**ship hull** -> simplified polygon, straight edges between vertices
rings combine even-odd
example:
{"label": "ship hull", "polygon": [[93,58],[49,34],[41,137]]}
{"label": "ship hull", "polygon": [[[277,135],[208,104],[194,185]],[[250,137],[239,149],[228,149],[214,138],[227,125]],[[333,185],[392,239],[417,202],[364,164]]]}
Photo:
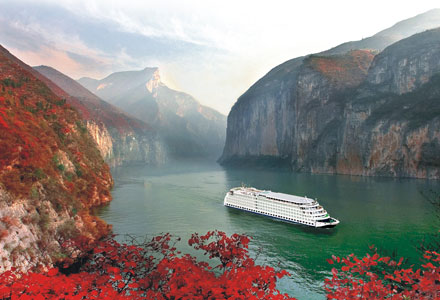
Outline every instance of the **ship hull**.
{"label": "ship hull", "polygon": [[239,208],[228,205],[224,205],[227,207],[232,209],[241,211],[254,214],[259,216],[263,216],[273,220],[279,221],[283,221],[282,222],[294,225],[301,225],[309,227],[315,227],[310,225],[309,225],[293,221],[287,220],[281,218],[275,217],[262,213],[255,212]]}
{"label": "ship hull", "polygon": [[317,201],[306,197],[302,197],[286,194],[278,193],[274,193],[270,191],[258,190],[254,188],[233,188],[227,193],[224,199],[224,205],[231,208],[271,218],[271,219],[281,221],[286,223],[316,228],[332,228],[339,224],[338,220],[331,218],[328,214]]}
{"label": "ship hull", "polygon": [[263,216],[273,220],[280,221],[293,225],[300,225],[308,227],[317,228],[324,228],[322,229],[328,228],[332,228],[336,226],[339,222],[334,224],[323,225],[323,226],[310,225],[299,222],[291,221],[293,220],[288,220],[268,215],[261,212],[256,212],[236,207],[232,206],[233,205],[224,204],[224,206],[225,206],[232,209],[245,212],[254,214],[259,216]]}

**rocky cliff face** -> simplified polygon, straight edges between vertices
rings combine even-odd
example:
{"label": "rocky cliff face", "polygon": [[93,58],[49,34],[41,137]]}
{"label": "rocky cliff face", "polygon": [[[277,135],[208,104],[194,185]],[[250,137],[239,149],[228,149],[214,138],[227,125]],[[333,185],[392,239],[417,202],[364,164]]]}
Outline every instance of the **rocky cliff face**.
{"label": "rocky cliff face", "polygon": [[392,45],[376,56],[372,64],[366,81],[351,96],[351,100],[345,108],[343,129],[344,137],[338,155],[337,172],[352,174],[398,176],[428,178],[440,178],[440,172],[439,168],[440,154],[439,139],[440,101],[440,28],[421,33]]}
{"label": "rocky cliff face", "polygon": [[226,118],[216,111],[202,105],[191,96],[185,93],[176,91],[169,88],[161,82],[159,70],[155,68],[146,68],[140,71],[131,71],[114,73],[101,80],[97,80],[89,78],[83,78],[79,80],[82,85],[105,100],[141,120],[147,120],[163,139],[169,154],[173,157],[219,157],[223,146],[225,138]]}
{"label": "rocky cliff face", "polygon": [[368,75],[367,81],[373,85],[381,92],[389,92],[399,94],[410,92],[427,82],[432,76],[440,71],[440,44],[437,39],[439,34],[438,29],[428,31],[400,41],[392,45],[379,54],[374,61]]}
{"label": "rocky cliff face", "polygon": [[113,144],[113,140],[109,132],[105,126],[100,126],[94,121],[90,121],[85,124],[89,133],[93,138],[102,156],[107,162],[111,162],[111,164],[116,165],[114,158]]}
{"label": "rocky cliff face", "polygon": [[128,115],[112,105],[102,100],[72,79],[52,68],[45,66],[41,66],[33,68],[58,86],[65,94],[57,93],[57,89],[53,89],[58,95],[67,99],[68,103],[77,108],[87,122],[87,129],[94,139],[98,147],[106,162],[111,166],[116,166],[139,163],[156,164],[160,164],[165,162],[167,158],[167,150],[157,133],[150,125],[146,123]]}
{"label": "rocky cliff face", "polygon": [[59,97],[43,82],[34,76],[34,71],[9,53],[6,49],[0,47],[0,272],[13,267],[24,270],[61,261],[67,258],[67,248],[61,245],[67,239],[81,236],[91,242],[108,233],[110,227],[106,223],[90,214],[90,208],[109,202],[111,198],[110,192],[113,182],[109,169],[102,158],[77,111]]}
{"label": "rocky cliff face", "polygon": [[440,33],[438,29],[422,33],[396,43],[374,57],[373,53],[368,51],[352,51],[344,55],[328,56],[314,55],[289,61],[271,71],[239,98],[228,117],[227,138],[223,154],[220,160],[223,164],[271,160],[301,171],[366,175],[380,175],[436,178],[440,176],[437,160],[440,153],[438,135],[439,115],[433,115],[440,95],[433,82],[437,80],[434,74],[439,73]]}
{"label": "rocky cliff face", "polygon": [[308,155],[321,143],[329,143],[333,150],[323,149],[323,151],[334,151],[335,142],[324,133],[332,128],[341,116],[343,108],[340,102],[334,99],[342,90],[356,86],[367,76],[367,69],[372,60],[373,56],[370,51],[352,51],[345,55],[326,57],[316,55],[305,58],[299,58],[278,67],[268,74],[273,80],[263,80],[255,85],[239,99],[232,109],[228,119],[227,137],[224,152],[220,162],[226,162],[242,157],[267,156],[281,159],[293,163],[295,169],[303,169],[310,163],[319,166],[327,163],[318,157]]}

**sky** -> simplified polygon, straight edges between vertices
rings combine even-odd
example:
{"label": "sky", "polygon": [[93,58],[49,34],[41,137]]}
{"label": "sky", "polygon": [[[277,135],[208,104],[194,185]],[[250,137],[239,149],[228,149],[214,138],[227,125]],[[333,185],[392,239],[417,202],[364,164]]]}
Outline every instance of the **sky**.
{"label": "sky", "polygon": [[245,92],[251,85],[278,64],[296,57],[325,50],[347,41],[358,40],[372,35],[401,21],[440,6],[438,0],[398,1],[391,0],[347,1],[243,0],[228,1],[192,0],[141,0],[137,1],[93,0],[0,0],[0,44],[29,65],[48,65],[75,79],[85,76],[100,79],[116,71],[139,70],[149,67],[159,67],[162,81],[171,88],[191,94],[201,103],[217,110],[226,115],[239,96]]}

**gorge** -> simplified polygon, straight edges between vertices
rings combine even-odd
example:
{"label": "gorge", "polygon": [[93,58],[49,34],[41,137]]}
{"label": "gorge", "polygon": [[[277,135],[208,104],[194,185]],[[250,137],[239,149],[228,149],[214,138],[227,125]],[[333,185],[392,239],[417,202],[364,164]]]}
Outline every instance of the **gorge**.
{"label": "gorge", "polygon": [[[227,117],[204,104],[223,109],[218,100],[228,97],[238,86],[247,87],[259,74],[257,65],[267,58],[257,49],[248,57],[253,65],[250,71],[223,49],[251,41],[263,48],[248,36],[239,36],[240,25],[223,32],[233,44],[220,45],[186,35],[178,42],[154,31],[128,32],[108,19],[96,22],[74,14],[47,17],[51,4],[19,29],[23,15],[32,14],[26,3],[10,13],[10,21],[0,9],[0,23],[9,20],[9,26],[0,27],[0,74],[0,299],[61,299],[267,299],[433,299],[440,294],[440,234],[440,43],[440,9],[435,9],[403,21],[362,40],[348,42],[318,53],[296,57],[273,68],[238,98]],[[330,230],[288,224],[254,214],[244,213],[224,206],[225,193],[232,188],[245,185],[318,200],[340,223]],[[285,27],[267,22],[270,38],[261,30],[252,32],[271,47],[268,55],[279,59],[274,41]],[[46,45],[40,41],[41,27],[28,22],[39,18],[55,29]],[[26,64],[43,52],[43,58],[33,68]],[[189,94],[172,88],[177,86],[198,96],[202,102]],[[218,80],[218,89],[208,89],[212,79]],[[280,34],[286,45],[295,39]],[[62,52],[55,40],[65,38]],[[213,97],[203,100],[203,88]],[[66,25],[60,38],[56,30]],[[192,62],[201,68],[188,69]],[[242,13],[239,20],[250,22]],[[305,208],[299,215],[313,212]],[[229,77],[220,80],[225,71]]]}
{"label": "gorge", "polygon": [[137,118],[141,120],[146,120],[159,134],[163,139],[171,158],[199,157],[216,158],[220,155],[225,139],[226,117],[213,109],[202,105],[195,99],[191,95],[171,89],[160,80],[159,68],[146,68],[139,71],[129,71],[113,73],[103,79],[82,78],[78,80],[79,83],[109,103],[114,105]]}
{"label": "gorge", "polygon": [[[362,48],[341,54],[345,48],[341,46],[321,53],[293,59],[275,68],[257,82],[237,100],[229,115],[225,148],[219,162],[225,165],[235,165],[268,163],[289,168],[296,171],[361,175],[426,178],[440,178],[439,160],[440,146],[439,123],[440,119],[438,82],[440,46],[440,29],[431,29],[396,42],[383,49],[363,49],[377,44],[359,43],[351,43],[350,47]],[[434,10],[427,13],[430,21],[425,24],[430,27],[436,19],[440,26],[440,10]],[[411,19],[397,24],[393,31],[396,36],[396,30],[411,23]]]}
{"label": "gorge", "polygon": [[97,144],[100,151],[106,162],[113,167],[131,164],[161,164],[166,162],[167,158],[167,152],[166,148],[157,132],[147,123],[128,115],[114,106],[102,100],[72,79],[52,68],[45,66],[41,66],[33,68],[61,88],[64,92],[61,96],[66,97],[67,101],[79,111],[87,123],[87,128]]}

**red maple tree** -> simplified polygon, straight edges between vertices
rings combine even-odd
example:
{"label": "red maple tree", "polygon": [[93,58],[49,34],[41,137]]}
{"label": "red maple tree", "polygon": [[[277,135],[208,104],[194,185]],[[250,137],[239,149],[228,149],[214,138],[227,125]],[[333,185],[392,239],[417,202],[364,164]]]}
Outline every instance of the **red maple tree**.
{"label": "red maple tree", "polygon": [[[183,254],[176,250],[175,244],[179,239],[167,234],[162,235],[140,244],[122,244],[110,238],[91,246],[88,239],[82,238],[67,241],[65,246],[70,249],[87,253],[79,262],[71,261],[68,268],[54,268],[42,273],[17,273],[13,270],[0,274],[0,299],[162,299],[275,299],[292,300],[293,298],[279,292],[276,287],[277,280],[287,275],[287,271],[276,271],[272,267],[257,265],[249,255],[248,248],[249,240],[247,236],[236,234],[229,236],[219,231],[211,231],[204,235],[193,234],[187,243],[194,248],[205,252],[209,259],[200,261],[188,254]],[[434,251],[426,251],[423,257],[425,263],[418,269],[404,267],[403,258],[397,261],[376,254],[358,258],[353,254],[344,258],[334,257],[328,260],[329,264],[338,266],[332,269],[332,277],[324,280],[327,299],[343,300],[366,299],[383,300],[426,299],[440,299],[440,254]],[[79,264],[79,268],[71,268]]]}
{"label": "red maple tree", "polygon": [[87,244],[85,239],[70,240],[64,246],[89,253],[78,271],[67,275],[65,269],[55,268],[43,273],[16,273],[11,270],[0,275],[0,296],[4,299],[170,299],[263,299],[283,300],[294,299],[276,289],[276,280],[289,274],[285,271],[276,271],[271,267],[257,265],[248,252],[249,238],[243,235],[235,234],[229,236],[219,231],[213,231],[203,235],[194,234],[189,240],[190,245],[205,252],[210,257],[209,261],[199,261],[192,255],[179,253],[174,246],[177,240],[167,233],[141,245],[120,244],[112,238],[100,242],[91,249]]}
{"label": "red maple tree", "polygon": [[426,251],[423,257],[426,263],[422,264],[421,268],[413,270],[413,267],[406,268],[402,266],[403,258],[398,261],[394,261],[389,257],[382,257],[378,254],[371,255],[367,254],[364,258],[358,258],[352,254],[345,258],[334,257],[327,261],[331,264],[337,264],[339,268],[332,268],[332,278],[325,280],[325,287],[327,294],[327,299],[347,300],[362,299],[383,300],[381,299],[402,300],[409,299],[413,300],[424,299],[440,299],[440,254],[434,251]]}

